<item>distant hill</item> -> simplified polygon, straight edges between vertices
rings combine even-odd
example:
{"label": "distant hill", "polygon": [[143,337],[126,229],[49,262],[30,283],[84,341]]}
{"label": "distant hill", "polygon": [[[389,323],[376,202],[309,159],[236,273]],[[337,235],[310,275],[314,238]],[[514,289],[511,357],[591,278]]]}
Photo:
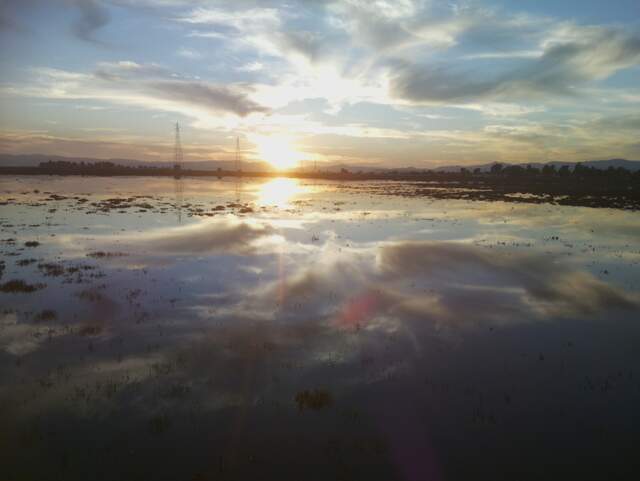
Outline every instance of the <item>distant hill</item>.
{"label": "distant hill", "polygon": [[[172,162],[140,161],[141,160],[115,158],[105,159],[58,156],[54,155],[32,154],[22,155],[0,154],[0,166],[30,167],[37,166],[42,162],[53,161],[62,161],[91,163],[108,161],[119,165],[134,167],[141,166],[165,168],[172,168]],[[332,164],[318,164],[318,170],[325,172],[339,172],[342,168],[352,172],[370,173],[394,171],[400,173],[418,172],[426,170],[431,170],[439,172],[457,172],[463,167],[472,171],[477,168],[484,172],[488,171],[496,162],[464,166],[458,165],[451,165],[438,167],[433,169],[410,167],[393,168],[364,165]],[[634,172],[640,170],[640,160],[612,159],[580,162],[586,166],[605,170],[611,167],[617,168],[621,167]],[[233,161],[213,160],[183,162],[183,169],[204,170],[215,170],[219,168],[225,170],[235,170],[235,165]],[[257,172],[268,172],[273,170],[272,166],[265,162],[257,162],[243,161],[242,166],[243,170]],[[557,168],[566,165],[572,170],[577,162],[552,161],[547,163]],[[512,165],[530,166],[541,168],[545,163],[510,164],[501,162],[503,166]],[[309,161],[300,168],[305,171],[313,169],[313,165]]]}

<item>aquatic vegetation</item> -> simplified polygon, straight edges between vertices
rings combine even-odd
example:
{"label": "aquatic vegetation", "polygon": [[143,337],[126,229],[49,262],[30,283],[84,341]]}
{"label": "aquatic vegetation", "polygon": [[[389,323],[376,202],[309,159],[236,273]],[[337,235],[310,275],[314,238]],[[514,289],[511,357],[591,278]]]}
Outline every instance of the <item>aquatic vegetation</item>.
{"label": "aquatic vegetation", "polygon": [[58,316],[57,315],[56,311],[51,309],[46,309],[42,311],[35,317],[36,322],[37,321],[51,321],[56,320]]}
{"label": "aquatic vegetation", "polygon": [[64,266],[60,264],[50,263],[42,263],[38,265],[38,269],[46,276],[52,277],[56,277],[64,275],[65,271]]}
{"label": "aquatic vegetation", "polygon": [[103,326],[99,325],[82,325],[78,330],[78,335],[85,337],[97,336],[101,334],[104,330]]}
{"label": "aquatic vegetation", "polygon": [[333,398],[330,392],[324,389],[316,389],[314,390],[305,390],[298,392],[295,396],[295,401],[300,411],[307,409],[318,411],[330,407],[333,403]]}
{"label": "aquatic vegetation", "polygon": [[98,259],[106,258],[121,257],[128,256],[128,254],[127,253],[117,252],[111,252],[98,251],[94,252],[91,252],[86,254],[87,257]]}
{"label": "aquatic vegetation", "polygon": [[0,285],[0,291],[6,293],[31,293],[45,288],[47,286],[41,283],[37,284],[29,284],[22,280],[11,280]]}
{"label": "aquatic vegetation", "polygon": [[37,262],[37,259],[31,258],[27,259],[21,259],[17,261],[16,260],[16,265],[23,267],[27,266],[36,262]]}
{"label": "aquatic vegetation", "polygon": [[165,433],[171,427],[171,423],[169,417],[165,414],[161,414],[152,417],[148,422],[148,426],[151,433],[157,436]]}

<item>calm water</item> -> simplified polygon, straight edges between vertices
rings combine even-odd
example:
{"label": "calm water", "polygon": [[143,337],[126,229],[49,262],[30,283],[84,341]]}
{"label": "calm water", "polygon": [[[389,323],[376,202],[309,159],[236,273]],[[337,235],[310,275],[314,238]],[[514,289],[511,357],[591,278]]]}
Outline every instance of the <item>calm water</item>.
{"label": "calm water", "polygon": [[384,194],[389,190],[406,193],[411,187],[389,183],[346,184],[282,179],[244,182],[199,179],[0,177],[0,284],[0,479],[159,480],[291,479],[300,480],[445,480],[638,479],[640,467],[640,214],[624,211],[523,204],[447,201]]}

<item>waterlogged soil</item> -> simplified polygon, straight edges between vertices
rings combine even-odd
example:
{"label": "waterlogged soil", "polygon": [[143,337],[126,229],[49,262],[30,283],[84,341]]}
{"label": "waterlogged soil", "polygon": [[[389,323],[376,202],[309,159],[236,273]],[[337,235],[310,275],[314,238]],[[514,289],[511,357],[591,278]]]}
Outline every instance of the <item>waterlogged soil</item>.
{"label": "waterlogged soil", "polygon": [[462,186],[444,188],[398,182],[258,181],[152,178],[55,178],[31,176],[0,179],[0,450],[0,479],[75,480],[196,480],[299,479],[436,480],[637,479],[640,387],[640,217],[629,210],[556,205],[527,194],[508,193],[509,199],[487,202],[486,191]]}
{"label": "waterlogged soil", "polygon": [[544,204],[598,208],[619,209],[634,211],[640,210],[640,186],[633,184],[622,186],[608,185],[611,181],[606,179],[598,181],[590,180],[587,185],[575,180],[563,182],[561,178],[553,181],[518,179],[509,178],[496,180],[486,179],[484,180],[433,181],[419,182],[373,182],[356,185],[343,184],[344,189],[357,189],[381,195],[412,197],[423,197],[441,200],[499,201],[504,202]]}

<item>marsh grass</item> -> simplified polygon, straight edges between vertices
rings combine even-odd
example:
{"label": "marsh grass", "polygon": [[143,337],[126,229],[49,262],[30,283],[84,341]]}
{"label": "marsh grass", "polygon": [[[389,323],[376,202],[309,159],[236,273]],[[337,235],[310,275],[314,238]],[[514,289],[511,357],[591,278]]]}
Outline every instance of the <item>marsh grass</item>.
{"label": "marsh grass", "polygon": [[46,284],[38,283],[40,284],[29,284],[22,280],[14,279],[0,285],[0,291],[6,293],[31,293],[45,288]]}

